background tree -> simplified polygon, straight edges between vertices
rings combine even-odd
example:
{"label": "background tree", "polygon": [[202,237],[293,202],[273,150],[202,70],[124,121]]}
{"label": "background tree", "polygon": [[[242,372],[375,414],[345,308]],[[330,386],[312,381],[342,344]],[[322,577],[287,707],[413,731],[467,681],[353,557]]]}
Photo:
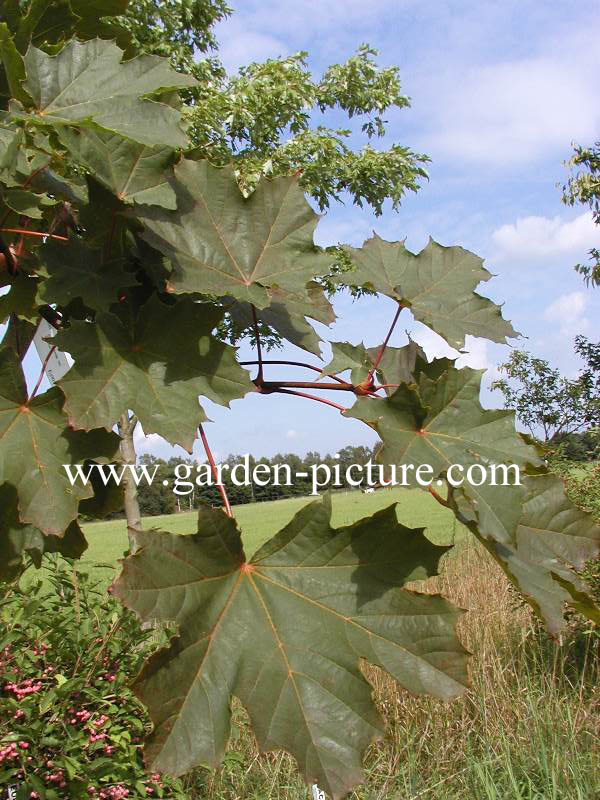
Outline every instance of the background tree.
{"label": "background tree", "polygon": [[[591,209],[594,222],[600,226],[600,141],[596,141],[593,146],[587,147],[575,146],[574,154],[568,163],[573,173],[563,188],[563,202],[572,206],[576,204],[586,205]],[[577,264],[575,268],[583,277],[586,283],[595,286],[600,285],[600,252],[596,247],[589,250],[590,264]]]}
{"label": "background tree", "polygon": [[600,426],[600,344],[591,342],[581,335],[575,338],[574,352],[584,361],[584,366],[575,380],[566,378],[546,360],[535,357],[523,350],[513,350],[508,361],[498,367],[505,376],[493,382],[492,388],[502,391],[506,407],[515,411],[518,419],[528,430],[533,437],[544,442],[559,442],[567,436]]}

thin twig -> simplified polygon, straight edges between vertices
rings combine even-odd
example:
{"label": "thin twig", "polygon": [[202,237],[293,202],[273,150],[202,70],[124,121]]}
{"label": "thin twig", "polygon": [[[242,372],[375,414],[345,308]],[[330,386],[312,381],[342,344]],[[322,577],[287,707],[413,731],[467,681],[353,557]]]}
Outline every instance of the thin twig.
{"label": "thin twig", "polygon": [[382,357],[386,349],[403,307],[400,303],[394,317],[394,318],[383,343],[374,362],[372,367],[369,372],[369,379],[372,379],[373,376],[378,367]]}
{"label": "thin twig", "polygon": [[[307,363],[287,360],[281,360],[263,359],[262,361],[263,365],[267,364],[274,365],[280,365],[295,366],[312,370],[322,374],[322,370],[315,366]],[[350,385],[349,383],[335,375],[329,375],[332,379],[342,384]],[[247,365],[249,366],[258,364],[259,362],[255,360],[239,362],[241,366]]]}
{"label": "thin twig", "polygon": [[438,503],[447,508],[451,508],[450,503],[446,500],[435,490],[431,484],[428,487],[428,492],[435,498]]}
{"label": "thin twig", "polygon": [[68,237],[66,237],[49,233],[34,231],[29,231],[25,229],[0,227],[0,231],[3,232],[17,234],[23,236],[29,236],[41,238],[49,238],[65,242],[69,241]]}
{"label": "thin twig", "polygon": [[199,430],[201,438],[213,477],[221,495],[225,511],[228,517],[233,517],[233,514],[225,486],[219,481],[219,476],[217,468],[206,436],[202,425],[199,425]]}
{"label": "thin twig", "polygon": [[356,392],[356,388],[350,384],[330,383],[323,383],[307,381],[308,382],[288,381],[263,381],[260,386],[269,391],[281,388],[305,388],[323,390],[343,391]]}
{"label": "thin twig", "polygon": [[290,395],[301,397],[319,402],[330,406],[339,410],[342,414],[347,410],[345,407],[332,401],[309,394],[293,390],[280,388],[282,389],[273,389],[272,392],[280,393]]}

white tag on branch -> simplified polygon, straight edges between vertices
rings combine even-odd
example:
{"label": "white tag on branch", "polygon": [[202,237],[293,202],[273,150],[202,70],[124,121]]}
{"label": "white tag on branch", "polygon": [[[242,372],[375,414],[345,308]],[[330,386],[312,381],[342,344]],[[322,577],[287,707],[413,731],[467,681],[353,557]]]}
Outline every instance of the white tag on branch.
{"label": "white tag on branch", "polygon": [[71,365],[66,354],[52,348],[44,339],[52,336],[57,332],[46,320],[42,319],[39,324],[35,335],[33,341],[42,364],[46,363],[45,373],[51,384],[55,384],[70,368]]}

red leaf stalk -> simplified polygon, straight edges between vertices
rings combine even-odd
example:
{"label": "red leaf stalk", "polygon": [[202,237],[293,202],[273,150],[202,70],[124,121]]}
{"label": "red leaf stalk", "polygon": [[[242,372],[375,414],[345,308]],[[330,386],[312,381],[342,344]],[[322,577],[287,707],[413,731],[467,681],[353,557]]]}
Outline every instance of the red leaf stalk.
{"label": "red leaf stalk", "polygon": [[225,512],[229,517],[233,517],[233,514],[227,493],[224,485],[220,482],[217,468],[206,436],[202,425],[199,425],[199,430],[201,438],[213,477],[221,495],[223,502]]}

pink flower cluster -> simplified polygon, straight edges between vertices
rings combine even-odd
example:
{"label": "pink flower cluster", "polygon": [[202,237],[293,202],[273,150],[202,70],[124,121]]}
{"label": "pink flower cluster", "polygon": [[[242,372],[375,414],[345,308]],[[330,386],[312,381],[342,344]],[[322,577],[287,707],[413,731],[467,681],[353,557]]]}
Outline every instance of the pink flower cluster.
{"label": "pink flower cluster", "polygon": [[21,684],[9,683],[4,686],[4,691],[13,693],[19,702],[22,698],[40,691],[44,687],[41,681],[35,681],[32,679],[27,679]]}
{"label": "pink flower cluster", "polygon": [[4,747],[0,748],[0,765],[5,761],[18,759],[18,753],[17,744],[13,742],[8,745]]}
{"label": "pink flower cluster", "polygon": [[[19,750],[26,751],[29,747],[29,743],[25,741],[20,741],[17,743],[13,742],[0,749],[0,764],[9,760],[16,760],[19,756]],[[28,758],[29,762],[32,758]]]}
{"label": "pink flower cluster", "polygon": [[[57,769],[56,771],[51,773],[47,772],[45,773],[44,778],[46,783],[54,783],[60,788],[64,789],[66,787],[65,774],[63,769]],[[52,762],[47,762],[47,766],[51,766]]]}
{"label": "pink flower cluster", "polygon": [[98,800],[122,800],[125,798],[129,797],[129,790],[125,788],[121,783],[106,789],[102,789],[98,793],[95,787],[91,786],[88,789],[88,793],[92,796],[98,795]]}

